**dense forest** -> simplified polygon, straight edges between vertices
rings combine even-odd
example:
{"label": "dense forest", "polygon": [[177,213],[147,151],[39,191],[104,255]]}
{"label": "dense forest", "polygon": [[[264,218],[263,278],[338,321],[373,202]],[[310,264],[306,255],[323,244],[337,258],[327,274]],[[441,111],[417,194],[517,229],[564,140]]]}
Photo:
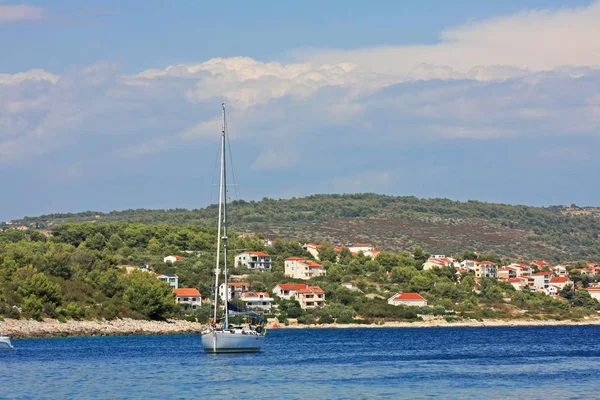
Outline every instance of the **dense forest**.
{"label": "dense forest", "polygon": [[[177,273],[180,287],[196,287],[206,297],[211,297],[211,284],[216,252],[216,229],[199,225],[148,224],[121,222],[89,222],[85,223],[64,223],[53,226],[50,237],[35,229],[23,230],[10,229],[0,233],[0,317],[75,319],[111,319],[128,317],[142,319],[189,318],[203,323],[209,316],[208,304],[195,311],[184,312],[176,306],[174,294],[166,283],[160,281],[151,273],[135,271],[127,274],[127,266],[147,266],[156,273]],[[320,259],[327,272],[326,276],[314,278],[309,283],[321,286],[326,294],[326,306],[309,312],[302,310],[296,301],[278,300],[278,317],[283,321],[293,317],[304,323],[347,322],[373,323],[397,319],[413,321],[428,315],[442,316],[449,320],[464,318],[579,318],[595,314],[600,305],[583,289],[598,277],[590,278],[572,271],[571,276],[575,286],[564,287],[560,299],[527,290],[517,291],[510,285],[491,278],[483,278],[477,284],[472,275],[460,276],[450,267],[424,271],[422,265],[429,255],[423,248],[415,247],[412,251],[383,252],[374,261],[360,253],[354,255],[345,247],[338,258],[331,242],[322,242]],[[230,263],[235,254],[244,250],[267,251],[273,258],[274,266],[271,272],[254,273],[242,268],[233,268],[232,274],[250,283],[254,290],[271,292],[276,283],[294,282],[283,275],[284,259],[291,256],[310,257],[297,240],[276,240],[268,247],[262,235],[238,235],[230,232]],[[429,301],[426,308],[387,305],[387,298],[400,290],[420,293]],[[504,261],[510,260],[494,253],[486,254],[467,251],[455,255],[459,260],[463,257]],[[164,256],[179,254],[183,258],[174,264],[163,262]],[[352,290],[341,284],[348,282],[353,284]]]}
{"label": "dense forest", "polygon": [[[400,251],[413,249],[418,246],[432,253],[456,253],[467,249],[522,258],[543,258],[555,261],[572,261],[585,258],[600,258],[600,213],[597,208],[569,213],[578,207],[536,207],[487,203],[476,201],[459,202],[446,199],[421,199],[414,197],[397,197],[367,193],[343,195],[316,195],[300,198],[253,201],[236,200],[231,203],[229,210],[230,221],[235,231],[261,233],[270,238],[322,241],[337,243],[370,242],[382,250]],[[218,208],[213,205],[203,209],[188,210],[184,209],[154,210],[138,209],[104,213],[92,211],[72,214],[54,214],[24,218],[12,223],[41,228],[51,227],[67,222],[109,222],[120,221],[132,223],[207,226],[214,225]]]}

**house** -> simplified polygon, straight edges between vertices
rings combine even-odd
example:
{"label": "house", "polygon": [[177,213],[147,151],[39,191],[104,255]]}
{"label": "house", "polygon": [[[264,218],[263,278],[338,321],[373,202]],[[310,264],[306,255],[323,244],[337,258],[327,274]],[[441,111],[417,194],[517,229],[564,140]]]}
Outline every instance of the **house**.
{"label": "house", "polygon": [[[249,292],[251,287],[250,283],[246,282],[228,282],[228,299],[242,298],[243,293]],[[224,300],[225,298],[225,283],[222,283],[219,287],[219,297]]]}
{"label": "house", "polygon": [[370,258],[374,260],[380,253],[381,252],[375,249],[371,249],[366,251],[365,252],[364,250],[363,255]]}
{"label": "house", "polygon": [[410,293],[398,292],[393,296],[388,299],[388,304],[396,306],[400,305],[417,306],[422,307],[427,305],[427,300],[425,299],[417,293]]}
{"label": "house", "polygon": [[362,251],[364,255],[365,253],[375,249],[371,244],[367,243],[354,243],[356,244],[349,245],[347,246],[351,253],[358,253]]}
{"label": "house", "polygon": [[319,252],[321,248],[321,245],[313,243],[308,243],[303,246],[304,250],[310,253],[312,257],[316,260],[319,260]]}
{"label": "house", "polygon": [[508,281],[511,279],[516,278],[519,276],[517,274],[518,270],[512,267],[506,266],[502,267],[497,270],[497,278],[504,281]]}
{"label": "house", "polygon": [[178,276],[175,274],[159,274],[155,277],[160,280],[170,285],[172,288],[177,289],[178,287]]}
{"label": "house", "polygon": [[545,261],[541,260],[543,261],[535,261],[531,263],[531,266],[538,269],[539,270],[541,270],[545,268],[549,268],[551,267],[549,263]]}
{"label": "house", "polygon": [[323,289],[318,286],[309,286],[306,288],[298,290],[296,296],[296,300],[300,303],[300,307],[305,310],[312,309],[324,306],[325,297],[325,293]]}
{"label": "house", "polygon": [[552,266],[551,270],[556,276],[561,277],[568,276],[568,272],[565,266],[561,265],[558,265],[553,267]]}
{"label": "house", "polygon": [[569,285],[573,286],[573,283],[569,278],[568,276],[552,276],[549,283],[550,285],[555,286],[559,289],[563,289],[565,286]]}
{"label": "house", "polygon": [[271,257],[268,253],[253,251],[246,251],[242,253],[235,256],[234,262],[236,267],[245,267],[252,270],[258,270],[260,271],[271,270]]}
{"label": "house", "polygon": [[25,231],[29,229],[27,226],[18,226],[14,228],[14,229],[22,231]]}
{"label": "house", "polygon": [[318,286],[310,286],[306,284],[295,284],[277,284],[273,290],[273,293],[279,297],[288,300],[293,298],[299,302],[302,309],[311,309],[324,306],[325,296],[325,292]]}
{"label": "house", "polygon": [[547,288],[550,284],[550,281],[552,277],[552,273],[550,272],[537,272],[532,275],[532,277],[534,281],[534,287],[537,289],[543,289]]}
{"label": "house", "polygon": [[476,263],[475,270],[475,277],[486,277],[497,278],[497,264],[493,262],[489,261],[482,261]]}
{"label": "house", "polygon": [[430,257],[423,265],[423,270],[428,270],[436,268],[448,267],[452,267],[453,265],[453,260],[443,257],[445,258],[438,258]]}
{"label": "house", "polygon": [[268,293],[264,292],[252,292],[248,292],[242,293],[240,299],[245,303],[246,309],[250,309],[264,311],[270,311],[274,298],[270,297]]}
{"label": "house", "polygon": [[464,260],[460,263],[460,267],[467,270],[471,271],[475,271],[476,267],[478,262],[475,260]]}
{"label": "house", "polygon": [[176,300],[183,310],[187,310],[190,309],[195,310],[201,305],[202,299],[201,293],[197,289],[193,288],[177,288],[172,290],[176,296]]}
{"label": "house", "polygon": [[163,260],[165,263],[168,262],[174,263],[177,261],[181,260],[184,257],[176,255],[172,255],[170,256],[164,257]]}
{"label": "house", "polygon": [[558,287],[551,285],[544,289],[544,290],[546,294],[550,296],[555,297],[557,296],[560,290]]}
{"label": "house", "polygon": [[587,290],[588,292],[591,296],[593,298],[600,301],[600,286],[595,286],[591,287],[588,287]]}
{"label": "house", "polygon": [[304,259],[299,257],[291,257],[285,259],[285,275],[295,279],[302,279],[304,280],[320,276],[324,276],[326,272],[323,266],[313,261]]}
{"label": "house", "polygon": [[521,290],[526,286],[528,286],[528,278],[526,277],[517,277],[515,278],[511,278],[506,281],[511,284],[515,289],[516,290]]}

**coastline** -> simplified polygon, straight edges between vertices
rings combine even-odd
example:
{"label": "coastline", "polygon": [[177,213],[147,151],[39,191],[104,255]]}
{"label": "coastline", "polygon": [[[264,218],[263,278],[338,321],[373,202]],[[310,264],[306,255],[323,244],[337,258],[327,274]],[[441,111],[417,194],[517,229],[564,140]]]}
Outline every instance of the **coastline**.
{"label": "coastline", "polygon": [[[2,328],[5,335],[14,338],[48,338],[90,336],[107,336],[171,334],[199,334],[203,328],[203,324],[181,320],[157,321],[151,321],[124,319],[109,321],[77,321],[71,320],[64,323],[51,319],[46,319],[42,321],[5,319]],[[373,328],[428,328],[461,327],[512,327],[535,326],[569,326],[600,325],[600,318],[595,317],[576,321],[570,320],[499,320],[491,319],[480,321],[474,320],[451,322],[443,320],[435,320],[412,322],[405,322],[397,321],[380,324],[355,324],[289,325],[267,326],[267,329],[318,329]]]}

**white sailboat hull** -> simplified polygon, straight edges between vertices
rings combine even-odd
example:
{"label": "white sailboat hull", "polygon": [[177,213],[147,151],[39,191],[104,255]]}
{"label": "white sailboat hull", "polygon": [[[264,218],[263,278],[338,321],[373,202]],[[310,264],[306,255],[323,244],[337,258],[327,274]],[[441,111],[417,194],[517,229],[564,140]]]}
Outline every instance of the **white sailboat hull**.
{"label": "white sailboat hull", "polygon": [[12,345],[9,337],[1,336],[0,337],[0,350],[13,349],[13,347]]}
{"label": "white sailboat hull", "polygon": [[264,343],[265,335],[252,335],[240,333],[233,333],[226,331],[211,331],[202,334],[202,344],[206,353],[232,353],[255,352],[261,351]]}

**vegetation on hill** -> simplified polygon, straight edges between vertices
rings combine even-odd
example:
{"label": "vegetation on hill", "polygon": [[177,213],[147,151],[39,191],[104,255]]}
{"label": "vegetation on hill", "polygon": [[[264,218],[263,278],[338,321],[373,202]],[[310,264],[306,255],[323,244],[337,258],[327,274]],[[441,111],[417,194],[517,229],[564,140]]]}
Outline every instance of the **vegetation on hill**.
{"label": "vegetation on hill", "polygon": [[[282,200],[266,199],[259,201],[234,201],[230,204],[229,215],[233,229],[239,232],[259,232],[270,238],[323,241],[337,243],[370,242],[383,250],[411,250],[418,246],[430,252],[452,254],[468,249],[519,258],[544,258],[555,261],[564,261],[600,257],[600,219],[596,209],[580,209],[575,206],[568,207],[554,206],[547,208],[487,203],[476,201],[459,202],[446,199],[419,199],[415,197],[397,197],[368,193],[343,195],[316,195]],[[13,223],[43,228],[67,222],[101,222],[122,221],[132,223],[207,226],[213,225],[217,214],[217,207],[213,205],[203,209],[137,210],[114,211],[109,213],[89,212],[70,214],[52,214],[36,217],[28,217]]]}
{"label": "vegetation on hill", "polygon": [[[157,273],[177,273],[181,287],[196,287],[206,297],[210,295],[215,256],[216,229],[194,225],[181,226],[117,222],[67,223],[54,227],[50,238],[36,230],[0,232],[0,316],[39,318],[43,317],[84,319],[127,317],[149,319],[185,317],[176,305],[174,296],[168,285],[160,281],[151,273],[135,271],[127,275],[127,266],[147,265]],[[427,315],[438,315],[448,319],[501,317],[506,318],[578,318],[593,314],[600,306],[583,288],[598,277],[590,279],[572,274],[577,288],[567,287],[561,293],[565,300],[527,291],[516,291],[511,285],[492,279],[481,279],[477,288],[472,276],[459,277],[451,267],[424,271],[422,265],[429,255],[418,246],[413,252],[383,252],[374,261],[362,254],[354,255],[346,250],[341,252],[338,263],[334,253],[322,257],[328,275],[312,279],[309,283],[321,286],[326,292],[326,307],[309,312],[300,309],[298,302],[279,300],[279,311],[281,319],[296,318],[302,322],[373,322],[396,319],[415,320]],[[274,260],[273,272],[254,273],[242,268],[234,268],[231,273],[252,284],[253,290],[270,292],[277,283],[294,282],[283,275],[284,259],[291,256],[310,257],[295,240],[277,240],[268,248],[260,236],[241,236],[231,233],[229,261],[242,250],[267,251]],[[387,298],[399,291],[418,292],[428,300],[428,307],[395,307],[387,304]],[[207,306],[186,316],[204,323],[210,314]],[[476,254],[469,250],[457,258],[478,256],[482,259],[500,259],[496,254]],[[172,254],[183,255],[182,259],[174,264],[163,262],[163,257]],[[346,282],[354,283],[352,290],[342,286]],[[324,248],[332,247],[330,243],[323,243]]]}

